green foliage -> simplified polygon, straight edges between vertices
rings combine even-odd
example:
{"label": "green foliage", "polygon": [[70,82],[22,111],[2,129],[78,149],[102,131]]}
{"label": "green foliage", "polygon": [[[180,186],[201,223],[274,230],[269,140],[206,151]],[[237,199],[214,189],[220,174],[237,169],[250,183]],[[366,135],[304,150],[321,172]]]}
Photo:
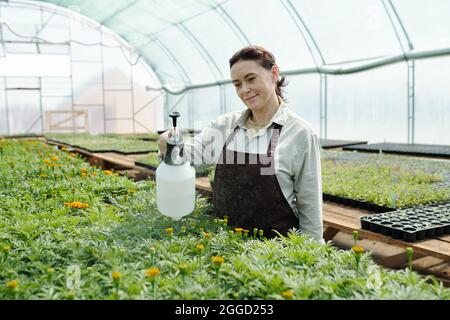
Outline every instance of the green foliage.
{"label": "green foliage", "polygon": [[[269,240],[232,231],[219,220],[211,217],[212,207],[206,200],[199,195],[194,213],[177,222],[159,214],[156,208],[154,183],[150,181],[134,182],[124,177],[89,166],[81,158],[38,142],[28,142],[9,140],[3,143],[3,155],[0,172],[0,299],[284,299],[282,293],[292,289],[294,299],[450,299],[450,291],[430,277],[423,278],[407,270],[389,271],[376,265],[368,253],[362,254],[358,270],[355,269],[353,253],[317,243],[293,230],[288,236]],[[225,259],[219,268],[213,265],[211,258],[219,255]],[[66,203],[79,202],[90,206],[83,208],[70,207]],[[145,272],[155,267],[161,272],[151,277]],[[173,228],[173,234],[167,232],[166,228]]]}
{"label": "green foliage", "polygon": [[128,153],[129,152],[153,152],[158,150],[157,143],[154,141],[146,141],[142,140],[141,136],[110,134],[93,135],[87,134],[48,134],[46,137],[63,143],[97,152],[111,150]]}
{"label": "green foliage", "polygon": [[329,194],[372,203],[393,208],[402,208],[422,204],[445,201],[450,199],[450,164],[445,162],[411,158],[389,155],[366,154],[347,152],[322,151],[322,170],[323,192]]}

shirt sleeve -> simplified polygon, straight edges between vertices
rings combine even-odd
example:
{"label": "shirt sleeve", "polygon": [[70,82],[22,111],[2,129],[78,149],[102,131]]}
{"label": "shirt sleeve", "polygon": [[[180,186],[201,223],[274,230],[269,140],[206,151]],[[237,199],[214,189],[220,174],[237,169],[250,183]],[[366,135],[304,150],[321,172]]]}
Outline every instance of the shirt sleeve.
{"label": "shirt sleeve", "polygon": [[223,131],[223,124],[224,120],[220,117],[213,121],[198,134],[194,137],[184,142],[184,152],[187,160],[190,161],[191,165],[198,169],[214,164],[218,156],[218,147],[223,145],[224,134]]}
{"label": "shirt sleeve", "polygon": [[303,150],[300,150],[300,158],[299,167],[294,178],[294,190],[296,197],[296,203],[298,211],[299,223],[299,227],[302,232],[311,236],[320,243],[324,243],[323,236],[323,228],[322,211],[323,207],[322,194],[321,163],[320,158],[320,140],[315,133],[308,133]]}

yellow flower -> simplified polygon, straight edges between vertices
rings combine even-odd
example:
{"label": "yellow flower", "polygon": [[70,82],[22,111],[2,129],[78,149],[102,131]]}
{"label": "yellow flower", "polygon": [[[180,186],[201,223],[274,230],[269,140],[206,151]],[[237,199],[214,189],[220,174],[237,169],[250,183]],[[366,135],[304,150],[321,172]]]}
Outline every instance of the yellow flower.
{"label": "yellow flower", "polygon": [[62,147],[61,150],[63,151],[67,151],[69,150],[65,147]]}
{"label": "yellow flower", "polygon": [[217,265],[218,266],[222,265],[224,262],[224,258],[221,256],[213,256],[212,259],[213,264]]}
{"label": "yellow flower", "polygon": [[198,244],[196,244],[195,249],[199,252],[203,251],[204,249],[204,245],[200,243]]}
{"label": "yellow flower", "polygon": [[59,158],[55,156],[52,156],[51,159],[53,161],[59,161]]}
{"label": "yellow flower", "polygon": [[158,268],[154,267],[150,268],[145,271],[145,275],[150,278],[154,278],[160,274],[160,270]]}
{"label": "yellow flower", "polygon": [[76,153],[70,153],[69,155],[72,157],[76,157]]}
{"label": "yellow flower", "polygon": [[103,172],[107,175],[111,175],[114,173],[112,171],[108,170],[104,170]]}
{"label": "yellow flower", "polygon": [[9,245],[4,245],[3,244],[2,249],[4,252],[9,252],[11,250],[11,246]]}
{"label": "yellow flower", "polygon": [[203,234],[206,239],[210,240],[212,238],[212,234],[207,232],[204,232]]}
{"label": "yellow flower", "polygon": [[360,246],[353,246],[352,249],[356,254],[360,254],[364,253],[364,248]]}
{"label": "yellow flower", "polygon": [[181,275],[185,276],[186,274],[187,276],[188,270],[189,265],[186,263],[180,263],[179,266],[180,271]]}
{"label": "yellow flower", "polygon": [[46,159],[42,160],[45,162],[43,163],[49,164],[50,162],[50,160]]}
{"label": "yellow flower", "polygon": [[174,231],[175,230],[171,227],[167,228],[165,230],[168,235],[172,236]]}
{"label": "yellow flower", "polygon": [[87,168],[81,168],[81,172],[87,172]]}
{"label": "yellow flower", "polygon": [[46,174],[42,174],[44,173],[40,174],[40,177],[48,177],[48,175]]}
{"label": "yellow flower", "polygon": [[235,232],[239,234],[243,232],[245,230],[242,228],[235,228]]}
{"label": "yellow flower", "polygon": [[180,270],[184,270],[188,268],[188,264],[186,263],[180,263],[179,266]]}
{"label": "yellow flower", "polygon": [[287,290],[281,293],[281,294],[285,299],[289,299],[289,300],[293,298],[294,294],[295,293],[291,290]]}
{"label": "yellow flower", "polygon": [[19,284],[20,283],[16,280],[11,280],[6,283],[6,287],[11,290],[13,290],[17,288],[18,288]]}
{"label": "yellow flower", "polygon": [[47,268],[46,272],[47,270],[47,273],[53,273],[54,272],[54,268],[48,267],[50,268]]}
{"label": "yellow flower", "polygon": [[113,281],[117,282],[120,281],[121,277],[122,279],[122,274],[120,272],[116,271],[114,273],[113,271],[111,275],[113,280]]}

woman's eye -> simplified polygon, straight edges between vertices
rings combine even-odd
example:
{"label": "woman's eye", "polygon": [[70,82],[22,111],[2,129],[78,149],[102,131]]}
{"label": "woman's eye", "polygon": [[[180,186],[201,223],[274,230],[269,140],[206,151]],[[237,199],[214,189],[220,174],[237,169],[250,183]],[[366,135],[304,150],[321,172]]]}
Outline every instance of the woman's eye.
{"label": "woman's eye", "polygon": [[235,83],[234,85],[236,88],[240,86],[240,84],[239,83]]}
{"label": "woman's eye", "polygon": [[256,78],[252,77],[254,78],[249,78],[249,81],[252,81]]}

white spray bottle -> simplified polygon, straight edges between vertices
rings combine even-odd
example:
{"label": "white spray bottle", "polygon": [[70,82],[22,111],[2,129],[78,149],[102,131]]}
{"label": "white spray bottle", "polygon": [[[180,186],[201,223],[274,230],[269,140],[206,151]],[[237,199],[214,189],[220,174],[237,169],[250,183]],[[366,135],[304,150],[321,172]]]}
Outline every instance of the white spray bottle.
{"label": "white spray bottle", "polygon": [[170,217],[175,220],[178,220],[194,211],[195,207],[195,170],[185,158],[183,154],[184,145],[181,140],[177,126],[177,118],[181,115],[177,112],[172,112],[168,115],[172,118],[173,126],[171,130],[171,136],[167,141],[167,149],[163,161],[158,167],[156,171],[156,197],[158,210],[164,215]]}

